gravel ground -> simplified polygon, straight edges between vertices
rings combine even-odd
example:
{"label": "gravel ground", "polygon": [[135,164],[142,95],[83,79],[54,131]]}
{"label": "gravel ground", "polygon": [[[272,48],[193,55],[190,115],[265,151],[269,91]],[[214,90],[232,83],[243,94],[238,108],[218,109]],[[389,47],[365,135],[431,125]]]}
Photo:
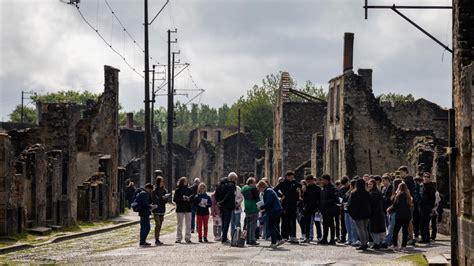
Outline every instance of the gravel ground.
{"label": "gravel ground", "polygon": [[[323,265],[327,264],[350,265],[410,265],[410,263],[399,258],[406,255],[421,253],[425,254],[432,253],[442,254],[449,253],[449,241],[439,241],[429,246],[408,247],[404,252],[390,250],[361,252],[352,247],[342,245],[332,246],[322,246],[314,243],[308,244],[286,244],[276,249],[269,248],[270,241],[260,241],[261,245],[257,247],[235,248],[212,241],[214,237],[209,237],[212,242],[205,244],[197,243],[197,234],[192,235],[193,244],[175,244],[175,215],[166,216],[164,228],[169,233],[162,236],[163,246],[142,248],[138,247],[138,236],[139,226],[137,225],[93,236],[81,238],[0,256],[0,262],[7,263],[46,263],[107,265],[112,264],[186,264],[190,265],[213,264],[242,264],[305,265]],[[149,239],[153,243],[153,224]],[[212,224],[210,228],[212,233]]]}

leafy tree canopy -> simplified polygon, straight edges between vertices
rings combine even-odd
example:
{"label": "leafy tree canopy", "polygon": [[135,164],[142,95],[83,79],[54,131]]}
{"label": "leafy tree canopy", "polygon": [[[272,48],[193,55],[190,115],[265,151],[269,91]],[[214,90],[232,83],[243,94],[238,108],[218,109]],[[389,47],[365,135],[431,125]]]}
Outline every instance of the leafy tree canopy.
{"label": "leafy tree canopy", "polygon": [[414,96],[411,94],[406,95],[395,93],[388,93],[386,94],[382,94],[377,98],[379,98],[381,102],[385,102],[400,103],[414,102],[415,100]]}
{"label": "leafy tree canopy", "polygon": [[85,104],[89,100],[93,100],[97,101],[99,94],[94,93],[87,91],[68,90],[66,91],[51,92],[44,95],[35,95],[30,98],[35,102],[41,102],[62,103],[70,103]]}
{"label": "leafy tree canopy", "polygon": [[[23,118],[23,122],[28,123],[36,123],[36,108],[24,105],[23,109],[23,113],[24,117]],[[10,121],[18,123],[22,122],[21,119],[21,105],[17,105],[13,111],[9,115]]]}

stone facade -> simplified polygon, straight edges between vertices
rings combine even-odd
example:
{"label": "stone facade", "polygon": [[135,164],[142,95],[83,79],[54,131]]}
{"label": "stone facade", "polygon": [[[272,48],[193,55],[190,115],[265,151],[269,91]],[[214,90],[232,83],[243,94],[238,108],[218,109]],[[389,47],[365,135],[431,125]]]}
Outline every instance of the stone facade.
{"label": "stone facade", "polygon": [[474,168],[474,151],[473,147],[474,137],[472,130],[474,115],[474,44],[474,2],[469,0],[453,0],[453,7],[453,102],[455,114],[455,145],[457,149],[454,151],[456,156],[455,171],[456,194],[458,230],[457,235],[458,256],[457,260],[460,265],[474,265],[474,259],[474,182],[473,178]]}
{"label": "stone facade", "polygon": [[[358,74],[352,72],[352,67],[345,67],[345,73],[329,81],[329,99],[325,130],[324,172],[330,174],[333,178],[337,179],[345,175],[351,176],[367,174],[380,174],[395,170],[401,165],[407,164],[407,154],[411,149],[414,138],[418,136],[435,136],[437,131],[440,137],[447,137],[447,111],[423,99],[411,104],[401,105],[399,107],[380,104],[373,94],[372,89],[372,69],[359,69]],[[402,109],[406,109],[414,116],[402,121]],[[441,121],[429,122],[438,117]],[[353,40],[353,35],[346,33],[346,37],[351,35]],[[436,125],[434,131],[432,125]]]}
{"label": "stone facade", "polygon": [[[38,103],[38,126],[25,129],[9,131],[11,145],[8,146],[15,159],[15,171],[6,176],[7,184],[18,183],[21,190],[16,197],[9,198],[20,203],[17,209],[24,208],[25,215],[23,223],[30,227],[38,226],[61,225],[65,226],[75,224],[78,219],[78,213],[85,210],[78,208],[79,195],[78,188],[85,182],[98,173],[103,175],[103,199],[101,207],[104,211],[103,218],[116,217],[120,211],[120,200],[122,192],[118,178],[119,155],[118,150],[119,145],[118,124],[118,70],[105,65],[104,70],[105,85],[103,93],[96,102],[91,100],[85,105],[81,105],[65,103]],[[23,217],[17,211],[6,218]]]}
{"label": "stone facade", "polygon": [[266,172],[264,176],[270,177],[273,183],[288,170],[295,170],[306,161],[311,160],[312,144],[312,137],[314,133],[320,132],[324,132],[324,125],[326,110],[326,102],[291,102],[289,97],[291,86],[291,80],[290,76],[287,72],[283,72],[281,78],[278,92],[276,105],[274,109],[273,148],[273,164],[271,173]]}

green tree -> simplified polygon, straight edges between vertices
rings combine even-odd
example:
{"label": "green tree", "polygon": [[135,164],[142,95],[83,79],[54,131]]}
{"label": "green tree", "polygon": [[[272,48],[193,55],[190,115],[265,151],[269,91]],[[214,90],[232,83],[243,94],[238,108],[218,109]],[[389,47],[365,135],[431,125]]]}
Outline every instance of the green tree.
{"label": "green tree", "polygon": [[385,102],[400,103],[414,102],[415,100],[414,96],[411,94],[406,95],[395,93],[388,93],[386,94],[382,94],[379,96],[378,97],[381,102]]}
{"label": "green tree", "polygon": [[35,102],[39,102],[62,103],[70,103],[85,104],[88,100],[92,100],[97,101],[99,94],[94,93],[87,91],[68,90],[68,91],[51,92],[44,95],[35,95],[30,98]]}
{"label": "green tree", "polygon": [[[28,123],[36,123],[37,119],[36,112],[36,108],[25,106],[23,107],[23,111],[24,117],[23,122]],[[10,121],[13,122],[18,122],[16,123],[22,122],[21,119],[21,105],[17,105],[13,111],[9,115]]]}

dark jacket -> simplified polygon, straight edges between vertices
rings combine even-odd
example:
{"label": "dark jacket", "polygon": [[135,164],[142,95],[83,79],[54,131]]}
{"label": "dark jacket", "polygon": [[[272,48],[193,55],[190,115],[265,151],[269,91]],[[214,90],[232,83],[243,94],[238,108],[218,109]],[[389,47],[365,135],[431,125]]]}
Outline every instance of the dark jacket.
{"label": "dark jacket", "polygon": [[152,210],[152,213],[157,214],[164,215],[166,211],[166,203],[168,202],[169,198],[165,198],[163,197],[167,194],[167,190],[164,188],[155,188],[155,189],[152,193],[151,198],[152,204],[156,204],[158,207]]}
{"label": "dark jacket", "polygon": [[391,184],[385,189],[384,190],[382,195],[383,199],[383,210],[385,214],[388,207],[389,208],[391,204],[391,199],[393,187],[393,184],[389,183]]}
{"label": "dark jacket", "polygon": [[[186,186],[182,187],[178,187],[175,191],[174,195],[173,200],[176,204],[176,212],[180,213],[191,212],[191,206],[193,201],[192,196],[193,194],[191,189]],[[184,200],[183,196],[190,197],[189,200]]]}
{"label": "dark jacket", "polygon": [[225,210],[230,210],[228,211],[234,210],[236,205],[235,200],[235,194],[236,186],[234,182],[228,181],[227,179],[223,179],[219,185],[219,190],[217,196],[216,194],[216,199],[221,208]]}
{"label": "dark jacket", "polygon": [[[209,215],[209,209],[212,205],[212,202],[210,196],[206,193],[202,193],[194,196],[194,205],[196,209],[196,214],[201,216],[202,215]],[[199,205],[203,199],[207,199],[207,203],[205,207],[203,207]]]}
{"label": "dark jacket", "polygon": [[383,197],[381,192],[376,188],[370,192],[371,209],[370,226],[370,232],[373,233],[381,233],[386,232],[385,223],[385,217],[383,209]]}
{"label": "dark jacket", "polygon": [[136,201],[138,205],[139,211],[139,216],[143,217],[146,216],[150,216],[151,214],[151,205],[150,207],[151,201],[151,197],[149,193],[145,191],[141,191],[136,197]]}
{"label": "dark jacket", "polygon": [[318,186],[314,184],[315,185],[307,185],[306,190],[303,195],[303,201],[306,212],[310,212],[314,213],[314,212],[318,211],[321,195],[321,188]]}
{"label": "dark jacket", "polygon": [[411,213],[410,207],[407,202],[407,195],[404,193],[402,193],[399,198],[398,203],[395,199],[395,201],[391,208],[391,212],[396,214],[395,215],[396,220],[410,220],[412,216]]}
{"label": "dark jacket", "polygon": [[371,215],[371,201],[370,194],[365,188],[365,183],[363,179],[358,179],[356,185],[356,191],[352,192],[348,204],[348,212],[353,219],[355,220],[370,219]]}
{"label": "dark jacket", "polygon": [[267,187],[264,191],[263,195],[263,199],[264,205],[259,209],[264,209],[266,214],[269,215],[278,213],[282,211],[282,207],[280,203],[280,201],[275,191],[271,188]]}
{"label": "dark jacket", "polygon": [[415,204],[416,199],[415,194],[416,196],[416,185],[414,180],[412,176],[406,176],[403,180],[403,181],[407,186],[407,187],[410,192],[410,194],[413,198]]}
{"label": "dark jacket", "polygon": [[127,196],[125,196],[128,201],[131,202],[133,201],[136,188],[133,186],[128,186],[127,188],[126,186],[125,195]]}
{"label": "dark jacket", "polygon": [[429,183],[423,183],[423,185],[421,185],[420,192],[421,197],[420,198],[420,208],[422,209],[431,211],[435,206],[436,196],[436,190],[435,183],[431,182]]}
{"label": "dark jacket", "polygon": [[338,211],[338,205],[337,207],[338,199],[336,193],[336,189],[334,185],[332,183],[328,183],[328,184],[324,186],[321,192],[320,203],[319,208],[322,213],[332,213],[335,215]]}
{"label": "dark jacket", "polygon": [[283,195],[285,197],[282,201],[282,207],[285,209],[296,209],[297,202],[299,201],[299,196],[300,196],[298,191],[301,187],[301,186],[296,180],[290,181],[286,178],[285,180],[277,185],[273,190],[279,195]]}
{"label": "dark jacket", "polygon": [[[194,185],[190,186],[190,190],[191,189],[193,194],[192,195],[193,199],[198,193],[198,184],[192,184]],[[192,202],[192,207],[195,208],[196,206],[195,207],[194,202]]]}

